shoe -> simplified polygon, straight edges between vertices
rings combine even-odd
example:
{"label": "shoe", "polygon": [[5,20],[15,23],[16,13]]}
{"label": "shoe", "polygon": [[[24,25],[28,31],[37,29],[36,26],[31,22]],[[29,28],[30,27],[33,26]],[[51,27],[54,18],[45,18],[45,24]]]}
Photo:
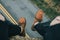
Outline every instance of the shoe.
{"label": "shoe", "polygon": [[23,17],[21,17],[18,22],[21,27],[21,31],[20,36],[26,37],[25,36],[25,31],[26,23],[26,19]]}
{"label": "shoe", "polygon": [[39,11],[36,13],[34,21],[32,27],[31,26],[32,31],[36,31],[34,27],[34,24],[37,22],[41,22],[43,17],[43,13],[45,13],[41,10],[37,10]]}

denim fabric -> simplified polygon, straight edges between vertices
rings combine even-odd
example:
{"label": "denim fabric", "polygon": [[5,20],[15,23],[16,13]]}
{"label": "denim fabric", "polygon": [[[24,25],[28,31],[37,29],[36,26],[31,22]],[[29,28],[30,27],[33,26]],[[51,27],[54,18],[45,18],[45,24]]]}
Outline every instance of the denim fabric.
{"label": "denim fabric", "polygon": [[11,22],[7,21],[4,22],[0,20],[0,40],[8,40],[8,37],[15,36],[15,35],[19,35],[21,31],[21,28],[17,25],[12,24]]}
{"label": "denim fabric", "polygon": [[57,24],[53,26],[44,26],[44,24],[40,23],[38,24],[34,27],[37,31],[37,32],[43,36],[44,38],[44,40],[60,40],[60,24]]}

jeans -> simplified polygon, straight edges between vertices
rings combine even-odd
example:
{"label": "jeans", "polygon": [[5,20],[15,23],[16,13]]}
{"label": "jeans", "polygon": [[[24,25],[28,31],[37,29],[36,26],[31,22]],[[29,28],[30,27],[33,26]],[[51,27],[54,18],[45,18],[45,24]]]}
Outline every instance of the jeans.
{"label": "jeans", "polygon": [[49,26],[49,24],[47,22],[48,25],[45,24],[44,26],[44,23],[40,23],[38,24],[34,27],[37,31],[37,32],[43,36],[44,38],[44,40],[60,40],[60,24],[52,25],[54,26]]}
{"label": "jeans", "polygon": [[11,22],[6,20],[5,22],[4,20],[4,22],[0,20],[0,40],[8,40],[8,37],[15,36],[15,35],[19,35],[21,31],[21,28],[17,25],[12,24]]}

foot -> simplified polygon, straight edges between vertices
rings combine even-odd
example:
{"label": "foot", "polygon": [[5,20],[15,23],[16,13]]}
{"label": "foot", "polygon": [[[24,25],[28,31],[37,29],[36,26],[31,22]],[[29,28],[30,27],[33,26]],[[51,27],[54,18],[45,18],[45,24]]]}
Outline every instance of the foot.
{"label": "foot", "polygon": [[38,22],[41,22],[43,17],[43,13],[45,13],[41,10],[37,10],[39,11],[36,13],[34,21],[32,27],[31,26],[32,31],[36,31],[34,28],[34,24]]}
{"label": "foot", "polygon": [[20,36],[24,36],[25,38],[25,31],[26,23],[26,19],[23,17],[22,16],[19,20],[19,23],[21,27],[21,31]]}

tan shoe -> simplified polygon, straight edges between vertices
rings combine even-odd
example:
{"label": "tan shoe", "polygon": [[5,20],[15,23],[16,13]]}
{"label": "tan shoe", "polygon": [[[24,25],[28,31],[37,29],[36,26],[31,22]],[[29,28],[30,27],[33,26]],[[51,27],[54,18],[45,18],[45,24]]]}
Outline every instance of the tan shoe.
{"label": "tan shoe", "polygon": [[18,22],[19,22],[19,24],[21,27],[21,31],[20,36],[26,37],[25,36],[25,31],[26,23],[26,19],[23,17],[21,17]]}
{"label": "tan shoe", "polygon": [[41,22],[43,17],[43,13],[45,13],[41,10],[38,10],[38,11],[35,16],[34,22],[31,28],[33,30],[31,31],[36,31],[34,28],[34,24],[37,22]]}

